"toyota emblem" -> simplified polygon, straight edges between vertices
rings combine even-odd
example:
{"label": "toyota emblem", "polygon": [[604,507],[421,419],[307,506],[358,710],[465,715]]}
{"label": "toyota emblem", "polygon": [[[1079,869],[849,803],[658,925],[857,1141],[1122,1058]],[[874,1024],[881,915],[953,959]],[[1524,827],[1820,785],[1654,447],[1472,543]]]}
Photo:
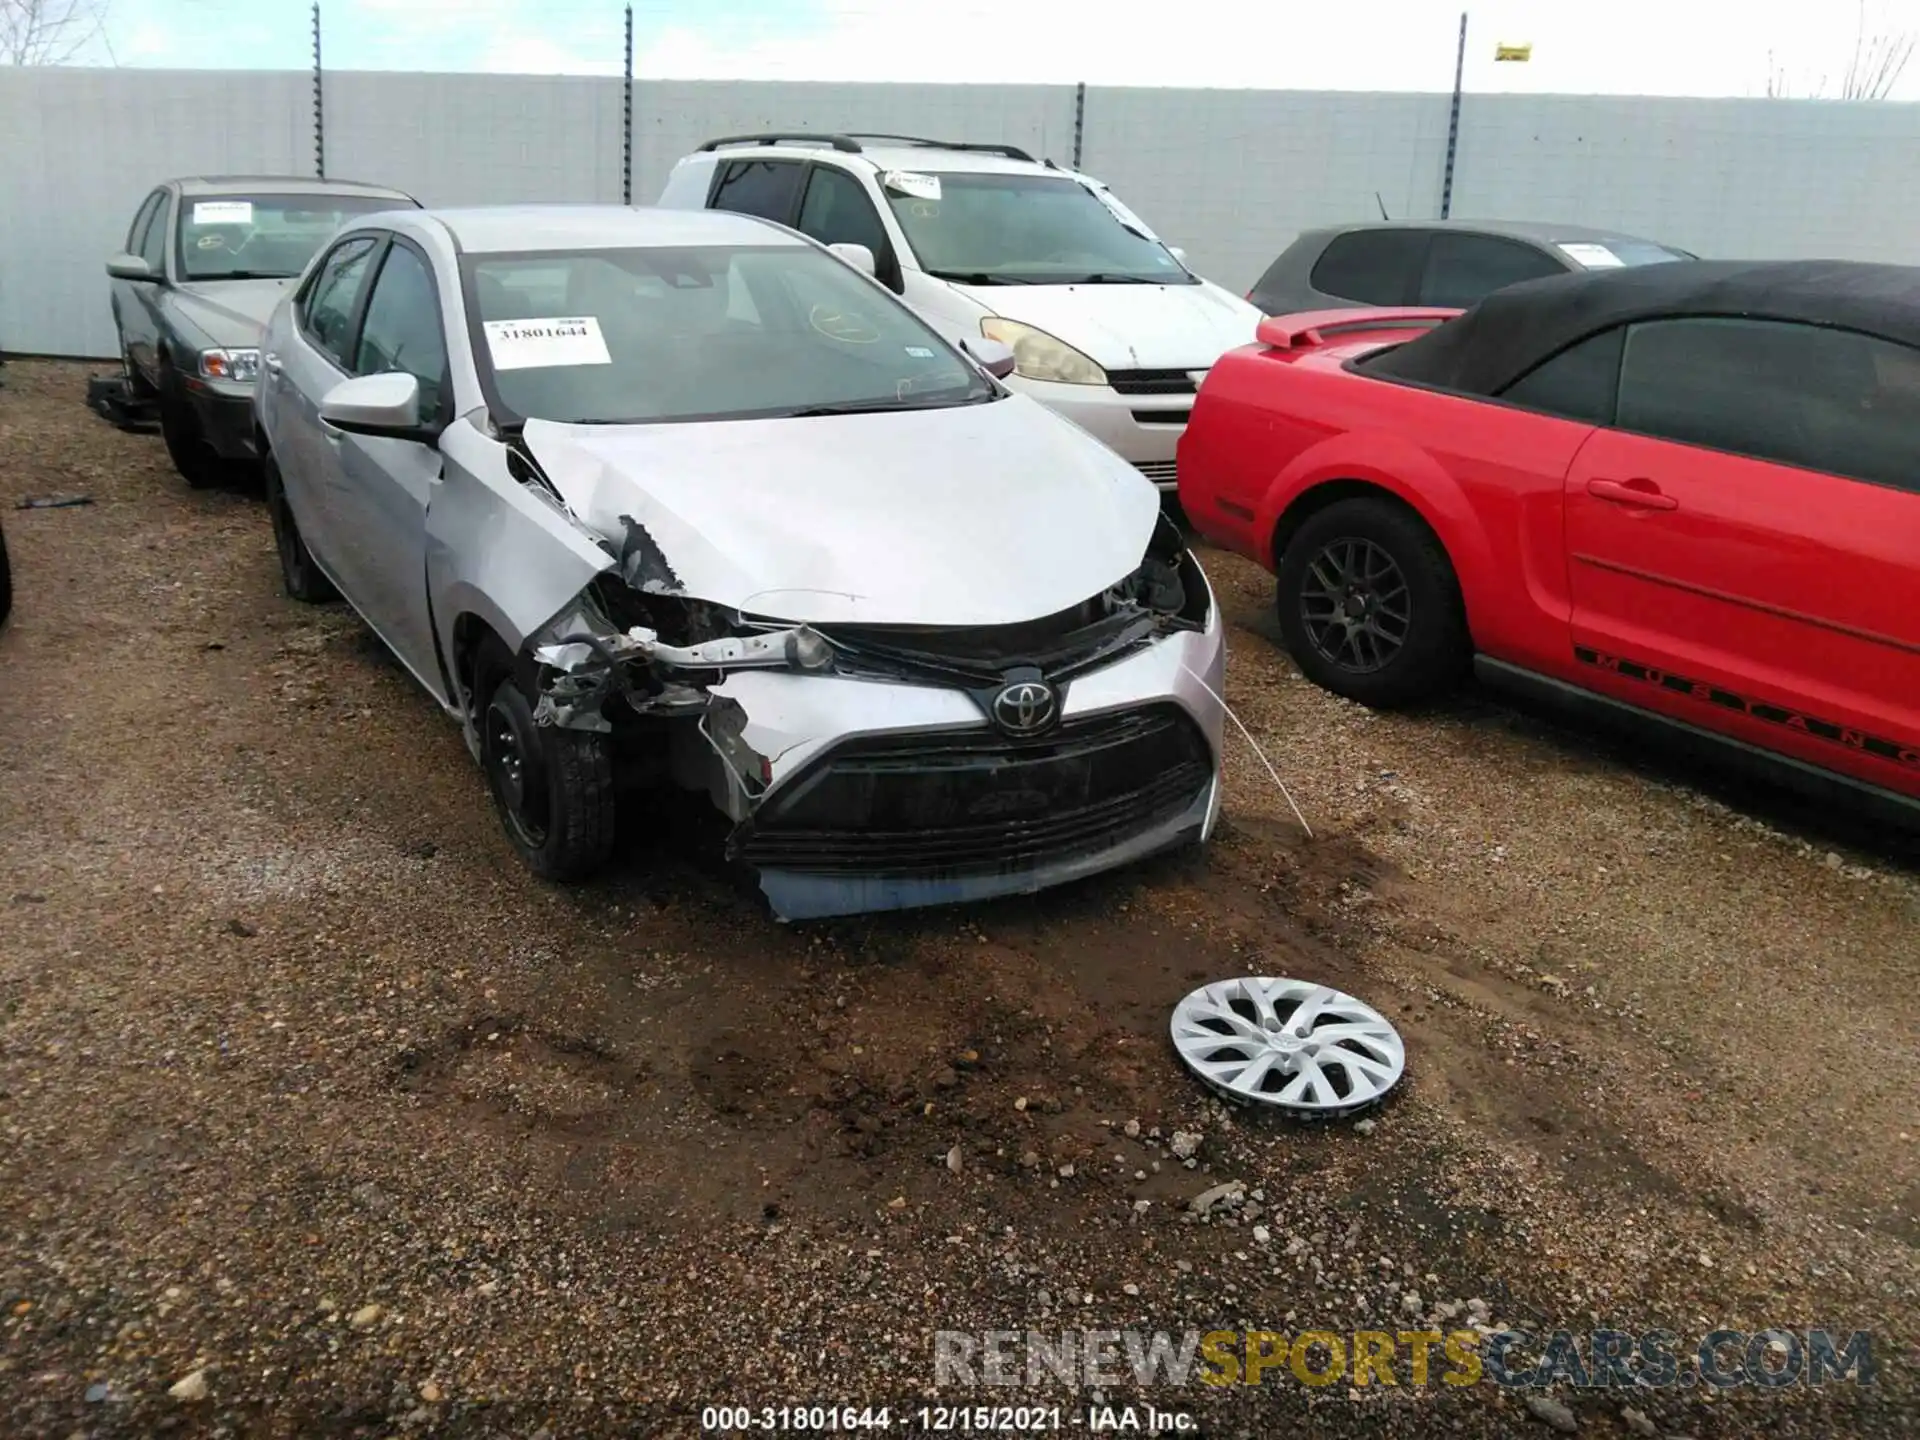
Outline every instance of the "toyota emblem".
{"label": "toyota emblem", "polygon": [[1057,716],[1057,699],[1054,687],[1042,681],[1018,681],[1004,686],[995,696],[992,703],[992,715],[1003,730],[1010,734],[1021,735],[1038,733],[1052,725]]}

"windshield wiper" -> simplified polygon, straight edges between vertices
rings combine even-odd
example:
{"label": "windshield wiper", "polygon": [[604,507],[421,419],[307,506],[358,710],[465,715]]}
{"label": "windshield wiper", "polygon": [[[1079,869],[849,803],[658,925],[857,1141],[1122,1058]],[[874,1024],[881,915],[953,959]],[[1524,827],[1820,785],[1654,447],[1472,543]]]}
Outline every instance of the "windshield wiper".
{"label": "windshield wiper", "polygon": [[232,271],[215,274],[189,277],[193,283],[211,283],[230,280],[249,280],[270,279],[281,280],[294,278],[292,274],[287,272]]}
{"label": "windshield wiper", "polygon": [[1075,284],[1134,284],[1157,285],[1165,282],[1151,277],[1107,272],[1096,272],[1091,274],[1067,279],[1058,283]]}
{"label": "windshield wiper", "polygon": [[963,272],[931,270],[924,272],[933,278],[958,283],[980,286],[1005,285],[1035,285],[1055,282],[1045,280],[984,272]]}
{"label": "windshield wiper", "polygon": [[899,399],[835,402],[812,406],[787,412],[780,418],[801,418],[858,414],[886,411],[902,411],[944,408],[975,402],[970,396],[948,400],[933,400],[923,397],[904,397]]}

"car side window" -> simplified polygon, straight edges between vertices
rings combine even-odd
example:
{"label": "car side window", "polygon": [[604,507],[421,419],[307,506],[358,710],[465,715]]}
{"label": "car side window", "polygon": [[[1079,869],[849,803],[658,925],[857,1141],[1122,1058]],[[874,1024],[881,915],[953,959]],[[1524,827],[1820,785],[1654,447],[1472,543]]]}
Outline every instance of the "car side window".
{"label": "car side window", "polygon": [[348,348],[357,304],[366,281],[370,262],[378,242],[374,236],[359,236],[341,242],[325,257],[298,308],[301,327],[311,342],[343,369],[349,368]]}
{"label": "car side window", "polygon": [[157,194],[157,202],[141,244],[140,253],[157,276],[164,272],[170,231],[171,209],[168,195],[163,191]]}
{"label": "car side window", "polygon": [[709,208],[749,214],[785,223],[791,220],[800,184],[803,166],[797,161],[735,160],[724,165],[709,203]]}
{"label": "car side window", "polygon": [[148,231],[156,209],[164,195],[164,191],[154,191],[146,197],[137,211],[129,230],[125,248],[128,253],[138,255],[144,253]]}
{"label": "car side window", "polygon": [[1662,320],[1633,325],[1628,331],[1622,364],[1617,424],[1620,428],[1680,442],[1920,492],[1920,465],[1911,439],[1920,427],[1920,350],[1850,331],[1801,323],[1718,317]]}
{"label": "car side window", "polygon": [[1420,291],[1421,305],[1469,308],[1493,291],[1524,281],[1565,273],[1565,267],[1544,253],[1523,243],[1493,236],[1443,232],[1436,235],[1428,253]]}
{"label": "car side window", "polygon": [[448,357],[433,274],[425,261],[411,247],[396,241],[389,249],[372,288],[357,347],[353,372],[358,375],[398,372],[414,375],[421,385],[420,412],[423,417],[440,414],[446,393]]}
{"label": "car side window", "polygon": [[1613,425],[1626,328],[1617,327],[1572,345],[1537,366],[1499,393],[1499,398],[1531,410],[1596,425]]}
{"label": "car side window", "polygon": [[1318,292],[1371,305],[1396,305],[1410,303],[1430,233],[1416,229],[1394,228],[1346,232],[1333,238],[1312,269],[1308,283]]}
{"label": "car side window", "polygon": [[808,184],[796,228],[824,244],[855,243],[867,246],[879,263],[890,251],[889,239],[876,208],[858,180],[835,166],[815,166]]}

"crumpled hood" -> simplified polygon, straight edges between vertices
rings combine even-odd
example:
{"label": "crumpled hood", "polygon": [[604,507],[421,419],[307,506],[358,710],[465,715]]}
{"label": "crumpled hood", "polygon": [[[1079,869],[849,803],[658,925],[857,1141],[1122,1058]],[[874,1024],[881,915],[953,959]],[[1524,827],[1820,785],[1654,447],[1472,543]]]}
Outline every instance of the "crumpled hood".
{"label": "crumpled hood", "polygon": [[640,522],[686,594],[769,618],[825,624],[997,625],[1044,617],[1089,599],[1140,566],[1159,516],[1159,493],[1133,467],[1029,398],[1014,396],[987,403],[898,413],[620,426],[577,426],[530,419],[522,431],[526,445],[580,521],[618,545],[627,537],[623,515]]}
{"label": "crumpled hood", "polygon": [[1253,342],[1261,311],[1209,282],[1193,285],[1103,284],[1099,285],[955,287],[992,313],[1039,328],[1079,350],[1107,369],[1204,369],[1228,350]]}
{"label": "crumpled hood", "polygon": [[174,292],[180,314],[218,345],[256,346],[273,311],[293,281],[289,279],[198,281],[178,286]]}

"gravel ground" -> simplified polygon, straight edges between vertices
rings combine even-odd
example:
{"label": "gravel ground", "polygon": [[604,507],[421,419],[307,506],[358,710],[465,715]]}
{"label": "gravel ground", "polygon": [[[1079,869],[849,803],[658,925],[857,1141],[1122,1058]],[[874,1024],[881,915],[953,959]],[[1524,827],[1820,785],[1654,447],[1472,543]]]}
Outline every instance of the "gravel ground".
{"label": "gravel ground", "polygon": [[[1229,696],[1315,827],[1310,841],[1244,742],[1234,740],[1226,816],[1216,845],[1031,901],[832,925],[782,928],[676,815],[638,816],[613,876],[575,891],[545,888],[516,865],[455,729],[347,611],[286,601],[256,495],[185,490],[155,437],[120,433],[82,408],[83,367],[12,363],[0,391],[0,498],[19,596],[0,661],[0,1435],[688,1435],[711,1403],[893,1405],[896,1421],[933,1395],[933,1330],[1595,1328],[1874,1330],[1876,1386],[1554,1392],[1559,1409],[1489,1385],[1108,1389],[1197,1414],[1207,1436],[1539,1434],[1906,1436],[1916,1425],[1920,872],[1910,845],[1841,832],[1768,796],[1712,791],[1474,695],[1427,715],[1378,717],[1309,687],[1273,644],[1269,581],[1245,563],[1208,557],[1233,633]],[[1200,979],[1250,972],[1302,975],[1351,989],[1394,1017],[1409,1042],[1409,1078],[1369,1127],[1282,1128],[1212,1108],[1177,1068],[1163,1036],[1171,1004]],[[1079,1407],[1090,1397],[1058,1385],[956,1397]],[[1226,1180],[1246,1190],[1202,1219],[1186,1202]],[[91,507],[20,511],[22,496],[73,491]]]}

